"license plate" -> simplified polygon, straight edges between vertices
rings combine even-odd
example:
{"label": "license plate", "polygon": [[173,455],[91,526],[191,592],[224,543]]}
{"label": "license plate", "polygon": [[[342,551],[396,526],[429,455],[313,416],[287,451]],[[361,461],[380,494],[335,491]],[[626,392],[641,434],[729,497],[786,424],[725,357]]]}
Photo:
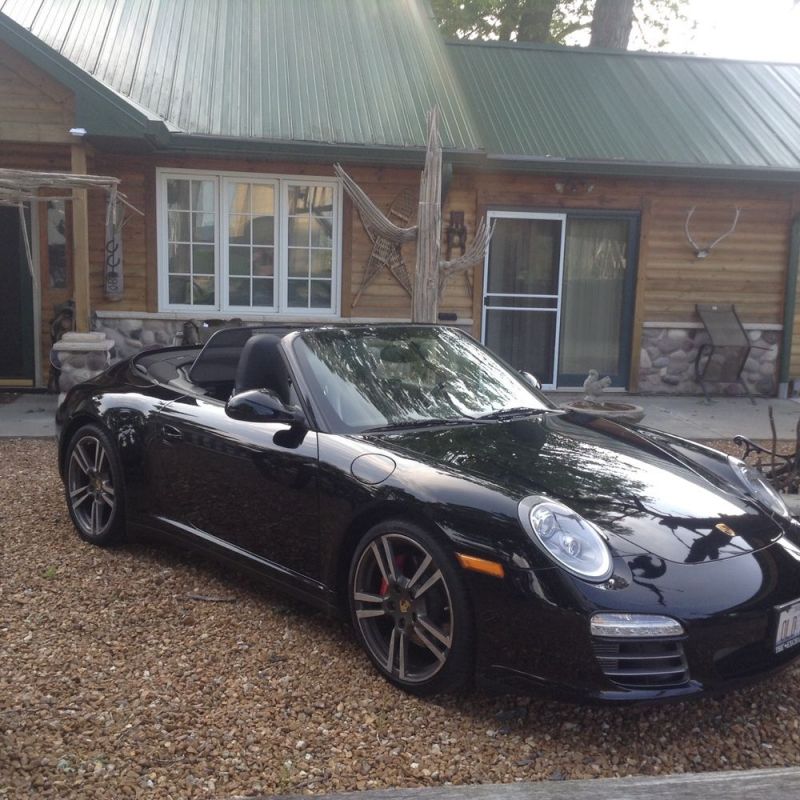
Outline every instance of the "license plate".
{"label": "license plate", "polygon": [[776,608],[779,614],[775,642],[775,652],[779,653],[800,643],[800,599]]}

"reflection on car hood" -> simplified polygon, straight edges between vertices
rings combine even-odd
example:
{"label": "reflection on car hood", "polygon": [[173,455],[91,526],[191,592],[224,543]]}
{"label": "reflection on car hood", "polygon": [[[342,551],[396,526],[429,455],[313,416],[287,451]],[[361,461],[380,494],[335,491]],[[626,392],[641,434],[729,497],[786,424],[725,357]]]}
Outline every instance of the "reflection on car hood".
{"label": "reflection on car hood", "polygon": [[695,563],[731,557],[763,548],[781,536],[783,528],[746,496],[712,475],[704,473],[630,429],[605,421],[572,414],[565,416],[550,415],[485,424],[388,432],[364,436],[384,447],[497,486],[520,498],[539,493],[560,499],[607,531],[613,548],[622,555],[645,551],[667,561]]}

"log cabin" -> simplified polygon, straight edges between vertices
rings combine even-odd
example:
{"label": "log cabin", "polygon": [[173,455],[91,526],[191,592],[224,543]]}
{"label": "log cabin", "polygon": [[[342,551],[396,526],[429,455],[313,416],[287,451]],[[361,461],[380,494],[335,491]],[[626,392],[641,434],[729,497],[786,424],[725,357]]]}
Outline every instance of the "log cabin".
{"label": "log cabin", "polygon": [[[332,169],[339,161],[375,202],[399,223],[414,221],[425,148],[425,114],[435,105],[440,112],[443,153],[442,252],[457,256],[483,217],[495,227],[484,263],[447,283],[439,307],[440,320],[464,327],[516,367],[535,373],[548,390],[574,389],[595,368],[621,391],[700,394],[694,366],[705,334],[694,307],[699,303],[734,304],[753,346],[742,376],[753,391],[766,396],[789,393],[800,374],[800,310],[796,302],[800,236],[800,65],[509,43],[442,40],[426,0],[258,0],[242,5],[199,0],[118,0],[114,3],[0,0],[0,169],[114,176],[128,203],[121,226],[108,228],[108,192],[80,190],[72,198],[47,187],[21,207],[0,206],[0,389],[47,386],[53,341],[64,325],[105,335],[116,358],[181,340],[189,327],[240,318],[244,323],[409,320],[411,301],[396,264],[414,270],[414,244],[395,252],[364,226]],[[737,384],[719,384],[717,391],[739,392]]]}

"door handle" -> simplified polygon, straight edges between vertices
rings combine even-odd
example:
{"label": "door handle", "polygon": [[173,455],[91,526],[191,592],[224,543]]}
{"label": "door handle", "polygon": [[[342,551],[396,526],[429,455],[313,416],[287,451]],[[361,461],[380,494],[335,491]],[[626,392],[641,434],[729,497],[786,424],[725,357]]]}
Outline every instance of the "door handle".
{"label": "door handle", "polygon": [[183,434],[178,428],[171,425],[163,425],[161,428],[161,434],[164,440],[170,442],[179,442],[183,440]]}

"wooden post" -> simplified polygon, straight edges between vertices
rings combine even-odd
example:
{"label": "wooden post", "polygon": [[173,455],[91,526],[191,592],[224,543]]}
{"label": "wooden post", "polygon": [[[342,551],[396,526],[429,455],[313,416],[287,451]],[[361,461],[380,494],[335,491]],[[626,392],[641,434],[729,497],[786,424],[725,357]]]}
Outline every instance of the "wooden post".
{"label": "wooden post", "polygon": [[429,116],[428,140],[425,166],[422,177],[418,221],[417,253],[412,296],[412,322],[433,323],[437,322],[439,283],[439,268],[441,237],[441,179],[442,153],[438,130],[438,115],[435,106]]}
{"label": "wooden post", "polygon": [[629,391],[633,393],[637,392],[639,388],[639,375],[641,359],[641,347],[645,309],[644,306],[646,274],[647,263],[649,258],[650,232],[653,211],[651,199],[646,197],[642,200],[641,209],[641,224],[636,283],[631,350],[631,358],[629,384]]}
{"label": "wooden post", "polygon": [[[90,279],[87,189],[73,189],[73,207],[72,211],[73,231],[73,274],[75,313],[75,329],[79,332],[86,332],[90,330]],[[74,174],[87,174],[87,161],[85,144],[72,144],[71,149],[71,169]]]}

